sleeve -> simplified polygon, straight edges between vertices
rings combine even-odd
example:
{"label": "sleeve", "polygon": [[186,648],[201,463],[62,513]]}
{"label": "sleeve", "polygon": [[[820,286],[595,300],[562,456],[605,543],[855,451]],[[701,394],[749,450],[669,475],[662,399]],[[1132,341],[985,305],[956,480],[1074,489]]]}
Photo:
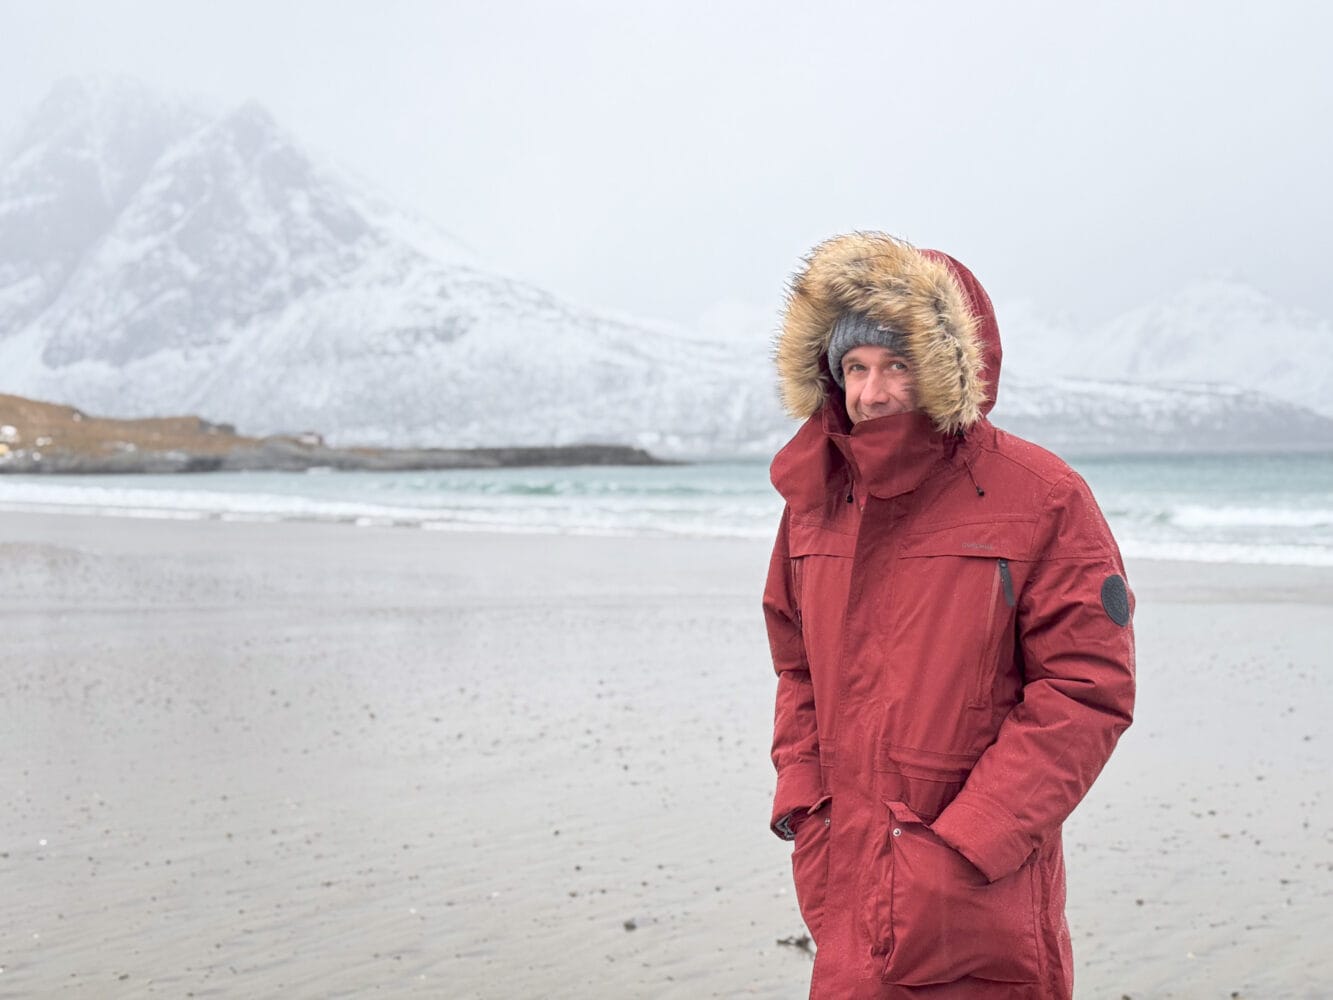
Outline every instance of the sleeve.
{"label": "sleeve", "polygon": [[1025,678],[1022,698],[1004,720],[992,745],[982,754],[959,794],[932,824],[934,832],[994,882],[1017,870],[1044,838],[1060,826],[1089,789],[1132,719],[1135,686],[1132,620],[1133,598],[1127,589],[1121,557],[1099,508],[1083,480],[1072,472],[1054,487],[1046,502],[1048,518],[1033,546],[1037,554],[1019,600],[1017,630]]}
{"label": "sleeve", "polygon": [[777,682],[774,729],[771,756],[778,776],[771,821],[774,832],[785,839],[790,839],[789,829],[781,822],[792,813],[813,808],[821,797],[821,781],[814,693],[805,652],[798,607],[793,585],[788,539],[790,511],[786,510],[783,515],[771,560],[763,601],[768,636]]}

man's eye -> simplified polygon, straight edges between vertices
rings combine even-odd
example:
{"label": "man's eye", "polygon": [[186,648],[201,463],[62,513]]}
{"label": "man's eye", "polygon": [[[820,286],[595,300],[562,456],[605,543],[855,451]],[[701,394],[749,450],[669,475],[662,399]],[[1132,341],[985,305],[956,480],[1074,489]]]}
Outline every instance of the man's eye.
{"label": "man's eye", "polygon": [[893,370],[906,371],[908,367],[907,363],[900,361],[894,361],[891,366]]}

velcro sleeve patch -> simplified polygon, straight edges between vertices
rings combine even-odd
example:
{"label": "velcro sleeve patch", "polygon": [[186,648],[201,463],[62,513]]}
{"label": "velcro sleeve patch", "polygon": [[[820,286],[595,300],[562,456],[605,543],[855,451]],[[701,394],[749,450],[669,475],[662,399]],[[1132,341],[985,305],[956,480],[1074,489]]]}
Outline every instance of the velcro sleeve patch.
{"label": "velcro sleeve patch", "polygon": [[1101,600],[1108,617],[1119,626],[1125,627],[1130,622],[1130,607],[1128,593],[1125,581],[1120,575],[1114,574],[1107,577],[1101,588]]}

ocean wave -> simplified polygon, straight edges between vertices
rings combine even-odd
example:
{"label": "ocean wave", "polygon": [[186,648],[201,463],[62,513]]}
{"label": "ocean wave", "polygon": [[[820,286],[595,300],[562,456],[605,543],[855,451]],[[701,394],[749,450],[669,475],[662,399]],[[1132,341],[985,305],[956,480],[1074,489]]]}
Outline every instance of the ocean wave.
{"label": "ocean wave", "polygon": [[[192,476],[0,476],[0,509],[112,516],[253,521],[308,520],[359,526],[393,526],[443,530],[586,535],[771,539],[783,507],[761,464],[737,464],[674,467],[478,470],[438,473],[223,473]],[[1104,484],[1105,513],[1124,552],[1148,559],[1333,566],[1333,515],[1322,480],[1313,484],[1304,466],[1285,477],[1250,466],[1232,471],[1234,484],[1221,503],[1215,481],[1190,490],[1194,477],[1162,464],[1122,462],[1124,473]]]}
{"label": "ocean wave", "polygon": [[145,488],[61,482],[0,480],[0,510],[183,520],[213,519],[237,521],[319,521],[364,526],[420,527],[435,530],[481,530],[522,533],[561,533],[610,536],[670,536],[755,538],[771,537],[781,508],[776,501],[742,504],[711,501],[689,503],[663,496],[637,497],[627,503],[595,502],[546,494],[514,494],[466,497],[433,495],[416,504],[387,504],[295,494],[198,489]]}
{"label": "ocean wave", "polygon": [[1208,506],[1193,504],[1184,504],[1167,511],[1167,519],[1177,525],[1187,528],[1333,528],[1333,508],[1311,508],[1239,506]]}
{"label": "ocean wave", "polygon": [[1333,549],[1326,546],[1282,544],[1248,544],[1217,542],[1152,541],[1131,538],[1120,540],[1120,548],[1125,557],[1171,561],[1270,565],[1333,567]]}

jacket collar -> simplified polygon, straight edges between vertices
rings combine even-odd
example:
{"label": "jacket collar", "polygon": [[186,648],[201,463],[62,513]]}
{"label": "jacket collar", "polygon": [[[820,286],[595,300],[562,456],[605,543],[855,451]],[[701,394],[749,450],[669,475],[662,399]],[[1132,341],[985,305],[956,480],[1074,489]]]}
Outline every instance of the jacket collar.
{"label": "jacket collar", "polygon": [[795,436],[776,456],[770,469],[772,484],[797,513],[821,508],[833,497],[843,498],[851,491],[885,500],[910,492],[920,485],[937,463],[952,456],[956,440],[937,431],[930,417],[920,410],[871,420],[851,426],[838,393],[833,395],[808,419]]}
{"label": "jacket collar", "polygon": [[919,486],[939,460],[948,454],[945,436],[936,430],[930,417],[921,410],[868,420],[852,426],[848,432],[830,431],[828,406],[824,408],[825,431],[846,460],[854,484],[866,495],[886,500],[910,492]]}

